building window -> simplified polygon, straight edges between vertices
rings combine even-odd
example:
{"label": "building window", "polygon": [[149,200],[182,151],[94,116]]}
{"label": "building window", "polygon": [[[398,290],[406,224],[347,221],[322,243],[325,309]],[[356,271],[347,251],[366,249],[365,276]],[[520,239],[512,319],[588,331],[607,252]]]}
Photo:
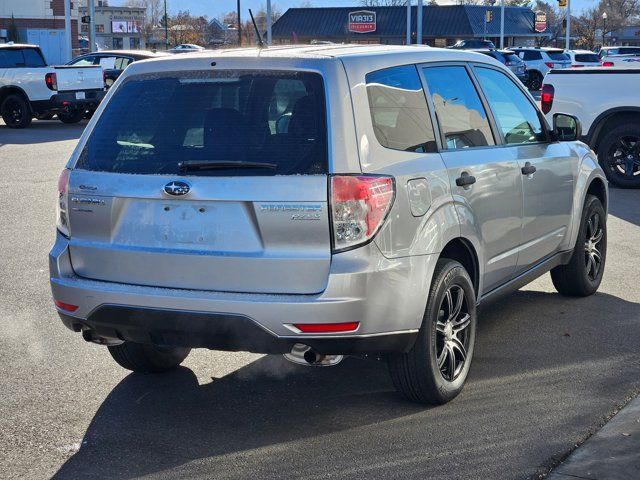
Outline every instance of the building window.
{"label": "building window", "polygon": [[89,26],[90,25],[82,23],[84,24],[81,24],[81,32],[85,33],[89,31]]}
{"label": "building window", "polygon": [[123,38],[119,37],[114,37],[113,40],[113,48],[116,49],[123,49]]}
{"label": "building window", "polygon": [[138,37],[130,37],[129,41],[129,45],[131,49],[140,49],[140,38]]}
{"label": "building window", "polygon": [[96,24],[95,29],[96,29],[96,33],[104,33],[104,25],[102,24]]}

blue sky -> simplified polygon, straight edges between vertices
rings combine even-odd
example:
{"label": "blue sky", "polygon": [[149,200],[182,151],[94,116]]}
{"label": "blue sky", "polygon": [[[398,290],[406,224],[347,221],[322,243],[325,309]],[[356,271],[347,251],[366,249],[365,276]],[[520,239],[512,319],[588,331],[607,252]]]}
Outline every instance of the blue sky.
{"label": "blue sky", "polygon": [[[218,17],[225,13],[236,9],[236,0],[167,0],[168,9],[170,14],[175,13],[179,10],[189,10],[192,14],[199,15],[205,15],[210,18],[214,17]],[[340,6],[359,5],[358,0],[310,0],[313,7],[335,6]],[[572,6],[572,13],[578,13],[582,10],[596,5],[599,0],[571,0]],[[287,8],[300,6],[305,0],[272,0],[272,4],[277,6],[280,10],[285,11]],[[265,4],[265,0],[241,0],[241,5],[243,16],[245,16],[248,8],[256,10]],[[455,3],[455,0],[437,0],[442,5]],[[120,5],[124,3],[124,0],[111,0],[110,5]],[[415,5],[417,0],[412,0]]]}

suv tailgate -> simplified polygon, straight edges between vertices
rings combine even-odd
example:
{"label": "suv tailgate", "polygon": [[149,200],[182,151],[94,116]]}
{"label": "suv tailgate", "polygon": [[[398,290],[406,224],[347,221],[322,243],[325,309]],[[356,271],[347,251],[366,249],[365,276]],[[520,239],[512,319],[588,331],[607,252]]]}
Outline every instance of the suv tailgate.
{"label": "suv tailgate", "polygon": [[104,88],[103,69],[99,66],[54,66],[57,82],[58,91],[62,92],[69,91],[76,91],[102,89]]}

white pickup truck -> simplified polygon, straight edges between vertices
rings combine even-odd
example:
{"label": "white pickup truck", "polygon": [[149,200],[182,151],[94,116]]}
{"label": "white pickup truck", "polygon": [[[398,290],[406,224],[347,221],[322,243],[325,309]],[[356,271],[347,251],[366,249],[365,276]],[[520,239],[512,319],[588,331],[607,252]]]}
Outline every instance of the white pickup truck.
{"label": "white pickup truck", "polygon": [[640,188],[640,68],[635,69],[622,67],[604,68],[600,67],[562,70],[551,70],[545,77],[541,95],[541,107],[549,122],[553,122],[553,116],[558,113],[565,113],[576,117],[581,121],[582,133],[581,139],[597,153],[599,161],[610,182],[620,187]]}
{"label": "white pickup truck", "polygon": [[105,94],[102,68],[98,66],[48,66],[39,47],[34,45],[16,44],[0,44],[0,114],[6,125],[12,128],[26,128],[34,118],[50,119],[55,113],[62,122],[73,123],[80,121],[87,110],[94,110]]}

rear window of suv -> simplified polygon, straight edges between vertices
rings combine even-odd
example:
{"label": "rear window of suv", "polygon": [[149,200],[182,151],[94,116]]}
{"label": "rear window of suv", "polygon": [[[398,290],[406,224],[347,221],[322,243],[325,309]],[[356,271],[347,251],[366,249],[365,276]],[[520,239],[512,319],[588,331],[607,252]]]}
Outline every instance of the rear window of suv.
{"label": "rear window of suv", "polygon": [[547,54],[550,59],[556,61],[570,61],[570,59],[568,55],[561,51],[547,51]]}
{"label": "rear window of suv", "polygon": [[211,176],[321,174],[327,172],[326,112],[322,77],[315,73],[286,71],[223,70],[214,71],[173,72],[132,76],[119,87],[95,126],[75,168],[96,171],[136,174],[181,174]]}
{"label": "rear window of suv", "polygon": [[594,54],[575,54],[575,61],[579,62],[592,63],[599,63],[599,58],[597,54],[593,53]]}

